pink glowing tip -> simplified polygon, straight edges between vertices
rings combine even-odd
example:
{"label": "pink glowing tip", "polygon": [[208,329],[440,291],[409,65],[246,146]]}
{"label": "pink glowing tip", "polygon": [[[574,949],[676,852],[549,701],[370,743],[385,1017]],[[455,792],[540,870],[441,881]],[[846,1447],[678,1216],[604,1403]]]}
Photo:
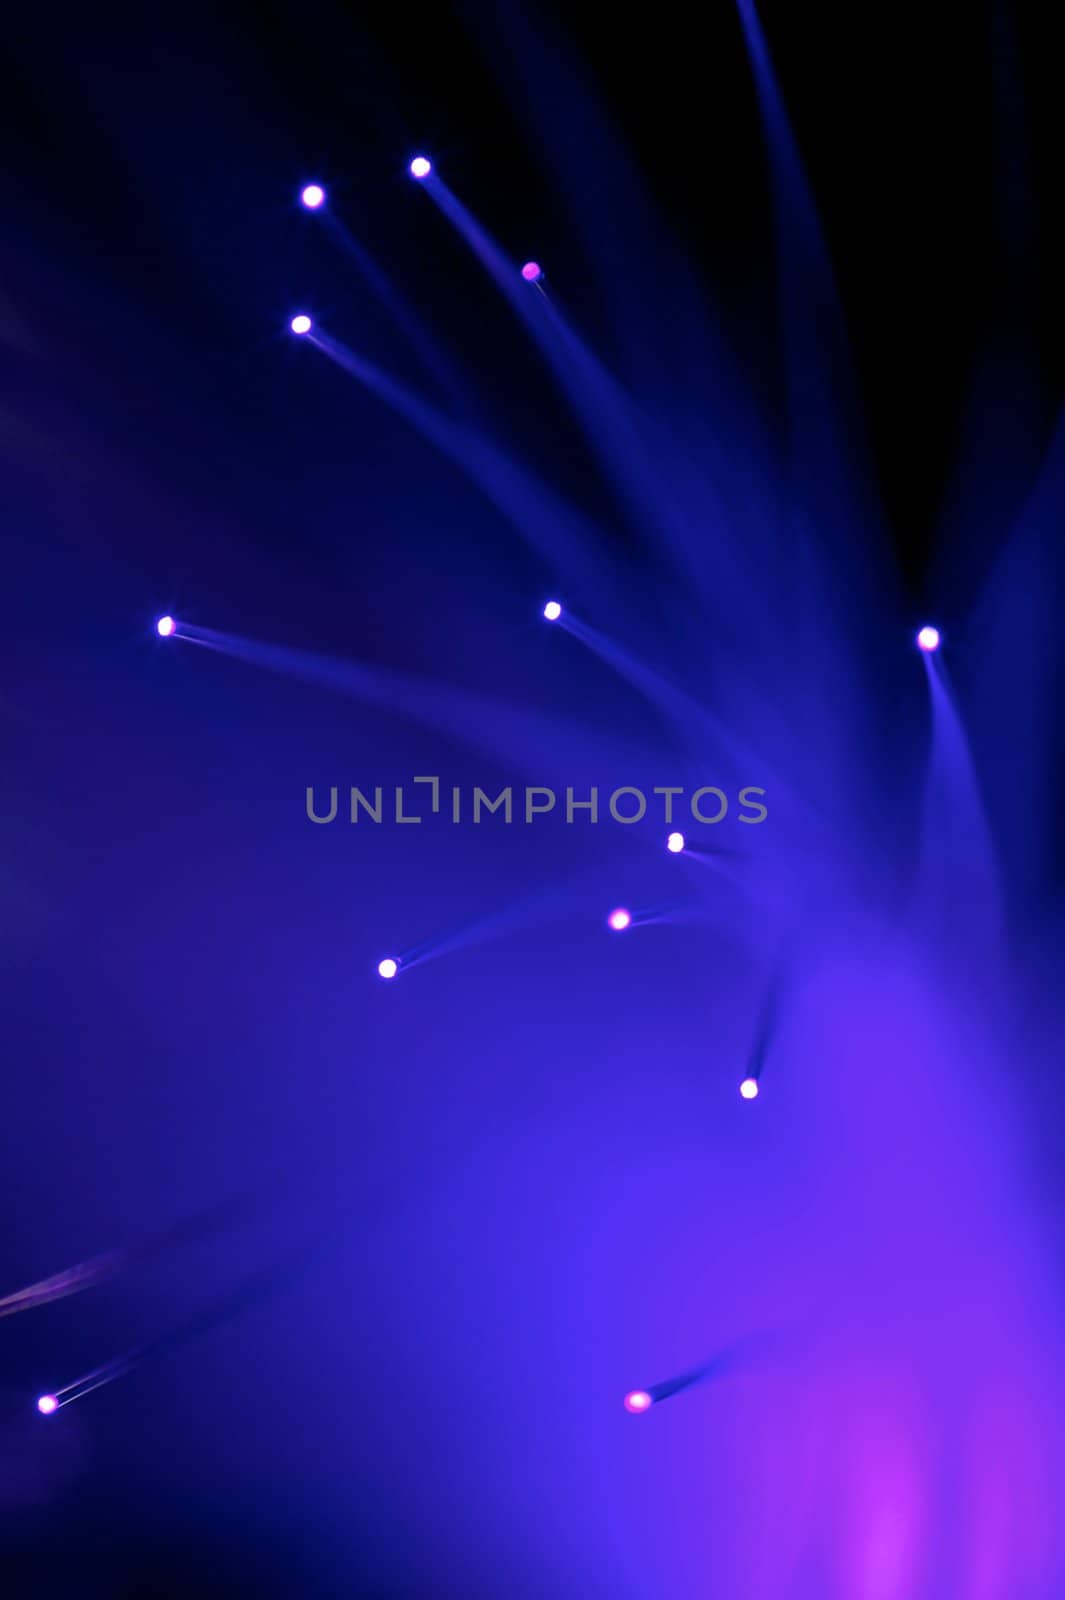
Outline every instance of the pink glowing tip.
{"label": "pink glowing tip", "polygon": [[940,645],[941,637],[939,632],[934,626],[923,626],[916,635],[916,642],[919,649],[927,653],[936,651]]}
{"label": "pink glowing tip", "polygon": [[175,632],[176,626],[176,620],[172,617],[168,615],[159,619],[156,624],[157,632],[161,637],[169,637]]}
{"label": "pink glowing tip", "polygon": [[545,605],[543,609],[543,616],[550,621],[555,621],[562,615],[562,607],[560,603],[554,600],[550,600]]}
{"label": "pink glowing tip", "polygon": [[753,1100],[757,1098],[759,1094],[759,1086],[757,1080],[752,1077],[746,1077],[740,1085],[740,1094],[746,1100]]}
{"label": "pink glowing tip", "polygon": [[295,334],[300,335],[304,335],[308,333],[312,326],[312,321],[310,317],[304,314],[299,314],[293,318],[290,324],[291,331]]}
{"label": "pink glowing tip", "polygon": [[310,184],[303,188],[300,196],[301,202],[307,209],[318,209],[324,202],[326,197],[324,189],[320,185]]}
{"label": "pink glowing tip", "polygon": [[637,1390],[629,1393],[624,1397],[624,1405],[627,1411],[634,1414],[645,1413],[653,1404],[652,1396],[645,1391]]}
{"label": "pink glowing tip", "polygon": [[423,156],[417,156],[410,161],[409,170],[414,179],[422,180],[432,172],[431,162]]}
{"label": "pink glowing tip", "polygon": [[39,1397],[37,1401],[37,1409],[43,1415],[52,1415],[58,1408],[59,1402],[55,1395],[47,1394]]}
{"label": "pink glowing tip", "polygon": [[536,261],[529,261],[522,266],[521,271],[522,278],[529,282],[537,282],[543,275],[542,269]]}
{"label": "pink glowing tip", "polygon": [[392,979],[397,975],[399,968],[399,964],[397,960],[390,958],[385,958],[379,964],[377,970],[380,977],[384,979]]}
{"label": "pink glowing tip", "polygon": [[608,918],[608,925],[615,931],[623,931],[629,927],[632,920],[631,913],[623,908],[618,908],[611,913]]}
{"label": "pink glowing tip", "polygon": [[667,837],[666,846],[667,850],[672,853],[682,853],[685,847],[685,836],[679,832],[673,832]]}

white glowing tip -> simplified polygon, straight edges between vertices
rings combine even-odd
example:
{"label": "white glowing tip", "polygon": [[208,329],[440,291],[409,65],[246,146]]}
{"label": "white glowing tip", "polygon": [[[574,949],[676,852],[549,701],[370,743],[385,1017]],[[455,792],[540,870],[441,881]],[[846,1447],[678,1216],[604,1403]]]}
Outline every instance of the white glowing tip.
{"label": "white glowing tip", "polygon": [[37,1409],[43,1415],[52,1415],[58,1408],[58,1401],[55,1395],[48,1394],[40,1396],[37,1402]]}
{"label": "white glowing tip", "polygon": [[562,607],[559,602],[552,600],[546,603],[543,609],[543,616],[550,621],[555,621],[562,615]]}
{"label": "white glowing tip", "polygon": [[303,313],[294,317],[291,322],[290,326],[293,333],[299,335],[307,334],[311,330],[312,324],[312,319]]}
{"label": "white glowing tip", "polygon": [[303,205],[309,209],[317,209],[325,202],[325,191],[320,185],[310,184],[303,189],[300,197]]}
{"label": "white glowing tip", "polygon": [[624,1406],[630,1413],[640,1414],[649,1410],[653,1403],[653,1397],[646,1391],[637,1390],[629,1393],[624,1397]]}
{"label": "white glowing tip", "polygon": [[668,851],[672,853],[682,853],[685,847],[685,836],[679,832],[673,832],[667,837],[666,846]]}
{"label": "white glowing tip", "polygon": [[156,624],[157,632],[161,637],[169,637],[175,632],[176,626],[176,620],[172,617],[168,615],[159,619]]}
{"label": "white glowing tip", "polygon": [[740,1086],[740,1094],[746,1100],[752,1100],[758,1097],[759,1091],[759,1086],[757,1080],[752,1077],[745,1078]]}
{"label": "white glowing tip", "polygon": [[431,162],[426,158],[422,156],[416,156],[410,163],[409,170],[412,176],[416,179],[422,180],[429,175],[432,169]]}
{"label": "white glowing tip", "polygon": [[377,969],[379,976],[385,979],[391,979],[395,977],[398,971],[399,965],[397,960],[390,958],[386,958],[380,962]]}
{"label": "white glowing tip", "polygon": [[926,653],[933,652],[939,648],[941,637],[937,628],[930,626],[924,626],[919,631],[916,637],[916,642],[919,648]]}

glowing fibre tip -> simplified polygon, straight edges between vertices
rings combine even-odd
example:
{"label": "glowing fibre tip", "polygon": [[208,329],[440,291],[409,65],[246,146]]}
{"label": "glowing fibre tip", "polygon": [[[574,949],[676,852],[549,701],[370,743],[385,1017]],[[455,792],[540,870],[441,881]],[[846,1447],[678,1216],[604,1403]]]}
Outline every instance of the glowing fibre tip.
{"label": "glowing fibre tip", "polygon": [[37,1401],[37,1409],[43,1415],[50,1415],[57,1411],[58,1407],[58,1401],[55,1395],[47,1394],[39,1397]]}
{"label": "glowing fibre tip", "polygon": [[169,637],[175,632],[176,626],[176,620],[172,617],[168,615],[159,619],[156,624],[157,632],[161,637]]}
{"label": "glowing fibre tip", "polygon": [[308,334],[312,326],[312,319],[303,313],[294,317],[290,324],[291,331],[295,334],[300,335]]}
{"label": "glowing fibre tip", "polygon": [[543,609],[543,616],[550,621],[555,621],[562,615],[562,607],[560,603],[552,599],[546,603]]}
{"label": "glowing fibre tip", "polygon": [[937,650],[941,641],[940,632],[933,626],[923,626],[916,635],[916,642],[919,649],[927,653]]}
{"label": "glowing fibre tip", "polygon": [[397,975],[399,967],[398,961],[391,958],[385,958],[379,964],[377,970],[380,977],[384,979],[392,979]]}
{"label": "glowing fibre tip", "polygon": [[521,273],[522,277],[528,282],[533,283],[538,281],[543,275],[542,269],[538,263],[534,261],[529,261],[522,266]]}
{"label": "glowing fibre tip", "polygon": [[682,853],[685,847],[685,836],[679,832],[673,832],[667,837],[666,846],[667,850],[671,853]]}
{"label": "glowing fibre tip", "polygon": [[317,184],[310,184],[303,188],[300,196],[301,202],[307,209],[317,209],[325,202],[325,190]]}
{"label": "glowing fibre tip", "polygon": [[639,1414],[647,1411],[653,1404],[651,1395],[645,1391],[636,1390],[629,1393],[624,1397],[624,1405],[627,1411],[634,1414]]}
{"label": "glowing fibre tip", "polygon": [[632,922],[631,913],[627,910],[619,907],[608,916],[608,925],[615,931],[622,931],[628,928]]}
{"label": "glowing fibre tip", "polygon": [[740,1085],[740,1094],[746,1100],[753,1100],[757,1098],[759,1093],[759,1086],[757,1080],[751,1077],[746,1077]]}
{"label": "glowing fibre tip", "polygon": [[409,170],[414,179],[422,180],[427,177],[432,170],[431,162],[423,156],[417,156],[410,161]]}

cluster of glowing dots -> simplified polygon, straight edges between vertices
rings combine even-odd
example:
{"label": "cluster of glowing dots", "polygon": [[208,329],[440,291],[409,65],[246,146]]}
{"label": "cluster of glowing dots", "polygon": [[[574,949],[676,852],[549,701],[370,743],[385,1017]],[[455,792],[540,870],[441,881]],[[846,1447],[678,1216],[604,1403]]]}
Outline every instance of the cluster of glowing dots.
{"label": "cluster of glowing dots", "polygon": [[916,642],[919,649],[926,653],[935,652],[940,646],[941,638],[939,630],[932,626],[923,626],[916,635]]}
{"label": "cluster of glowing dots", "polygon": [[746,1100],[753,1100],[757,1098],[759,1093],[759,1086],[757,1080],[753,1077],[746,1077],[740,1085],[740,1096]]}
{"label": "cluster of glowing dots", "polygon": [[666,847],[669,852],[674,854],[683,852],[685,848],[685,836],[680,832],[674,832],[669,834],[666,841]]}
{"label": "cluster of glowing dots", "polygon": [[549,600],[545,605],[543,609],[543,615],[546,620],[551,621],[555,621],[559,619],[562,613],[562,607],[560,603],[555,600]]}
{"label": "cluster of glowing dots", "polygon": [[304,335],[311,331],[312,321],[308,315],[304,314],[299,314],[292,318],[290,325],[292,333],[299,335]]}
{"label": "cluster of glowing dots", "polygon": [[534,261],[529,261],[522,266],[521,273],[524,280],[531,283],[539,282],[543,275],[542,269],[538,263]]}
{"label": "cluster of glowing dots", "polygon": [[399,968],[399,963],[396,959],[390,958],[385,958],[378,965],[377,971],[379,976],[383,979],[392,979],[397,975]]}
{"label": "cluster of glowing dots", "polygon": [[319,184],[309,184],[303,188],[300,197],[301,202],[306,209],[315,210],[322,206],[326,198],[324,189]]}
{"label": "cluster of glowing dots", "polygon": [[174,634],[177,625],[175,620],[172,616],[166,615],[158,619],[156,625],[156,629],[159,636],[165,638],[169,637]]}
{"label": "cluster of glowing dots", "polygon": [[410,161],[409,168],[411,176],[418,180],[422,180],[429,176],[432,170],[431,162],[425,156],[416,156]]}
{"label": "cluster of glowing dots", "polygon": [[624,1405],[626,1410],[633,1414],[641,1414],[649,1410],[653,1403],[652,1397],[648,1392],[641,1390],[629,1392],[624,1398]]}
{"label": "cluster of glowing dots", "polygon": [[631,925],[632,919],[631,913],[622,907],[611,912],[607,920],[610,928],[615,931],[623,931]]}
{"label": "cluster of glowing dots", "polygon": [[37,1401],[37,1408],[40,1414],[45,1415],[52,1415],[58,1410],[59,1404],[57,1397],[51,1394],[46,1394],[39,1397]]}

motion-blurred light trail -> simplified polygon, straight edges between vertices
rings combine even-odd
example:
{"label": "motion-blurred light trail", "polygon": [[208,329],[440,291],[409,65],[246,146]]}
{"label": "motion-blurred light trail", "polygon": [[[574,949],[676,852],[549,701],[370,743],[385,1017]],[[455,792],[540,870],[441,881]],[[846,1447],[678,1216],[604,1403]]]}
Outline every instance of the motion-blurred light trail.
{"label": "motion-blurred light trail", "polygon": [[655,1406],[698,1385],[730,1375],[757,1362],[765,1361],[786,1347],[779,1333],[752,1336],[738,1340],[696,1367],[644,1388],[629,1391],[624,1397],[624,1408],[634,1414],[646,1413]]}
{"label": "motion-blurred light trail", "polygon": [[242,1225],[278,1201],[281,1189],[275,1178],[270,1183],[256,1186],[203,1209],[133,1245],[107,1251],[0,1298],[0,1319],[31,1311],[106,1283],[123,1272],[157,1260],[165,1260],[190,1246],[219,1236]]}
{"label": "motion-blurred light trail", "polygon": [[421,725],[446,732],[468,748],[508,764],[516,777],[536,779],[530,787],[541,792],[545,804],[565,796],[575,774],[586,771],[591,742],[611,768],[625,771],[651,795],[661,779],[661,757],[629,735],[628,729],[595,731],[588,723],[442,682],[436,677],[261,641],[182,621],[180,640],[227,655],[263,670],[405,716]]}
{"label": "motion-blurred light trail", "polygon": [[308,340],[426,438],[471,481],[514,527],[553,567],[592,588],[608,589],[609,577],[595,547],[601,542],[596,530],[579,511],[472,424],[455,421],[428,400],[320,329],[311,334]]}
{"label": "motion-blurred light trail", "polygon": [[[629,395],[544,294],[526,296],[511,262],[483,224],[447,185],[434,180],[431,197],[472,250],[534,340],[567,397],[607,473],[630,508],[630,515],[640,516],[665,535],[680,569],[691,573],[694,564],[701,570],[711,547],[717,581],[741,579],[741,549],[734,541],[705,539],[707,516],[714,522],[725,517],[717,480],[705,472],[705,450],[688,451]],[[698,534],[680,492],[680,485],[697,480],[704,500]]]}
{"label": "motion-blurred light trail", "polygon": [[334,206],[330,206],[321,214],[327,233],[354,264],[362,280],[402,334],[407,344],[454,408],[468,414],[474,409],[475,400],[465,374],[418,311],[400,290],[372,252],[340,216]]}
{"label": "motion-blurred light trail", "polygon": [[191,1317],[50,1393],[37,1401],[37,1409],[48,1415],[122,1378],[156,1357],[164,1356],[209,1333],[291,1285],[297,1277],[343,1243],[362,1208],[353,1206],[336,1211],[327,1223],[321,1224],[312,1240],[289,1251],[271,1265],[246,1279],[230,1292],[217,1298]]}

